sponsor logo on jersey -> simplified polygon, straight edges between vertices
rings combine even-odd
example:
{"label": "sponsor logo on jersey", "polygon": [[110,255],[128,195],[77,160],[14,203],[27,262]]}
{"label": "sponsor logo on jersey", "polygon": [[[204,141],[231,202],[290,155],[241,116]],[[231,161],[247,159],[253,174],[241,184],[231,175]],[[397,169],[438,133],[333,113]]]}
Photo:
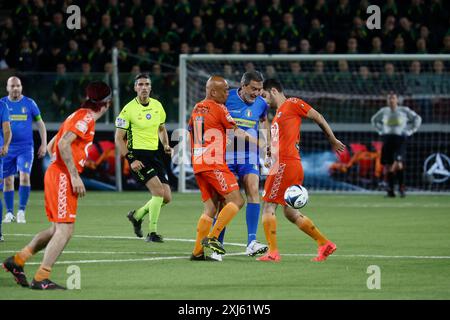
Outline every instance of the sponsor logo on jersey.
{"label": "sponsor logo on jersey", "polygon": [[88,128],[88,123],[87,125],[86,121],[80,120],[75,124],[75,128],[84,134],[87,132]]}

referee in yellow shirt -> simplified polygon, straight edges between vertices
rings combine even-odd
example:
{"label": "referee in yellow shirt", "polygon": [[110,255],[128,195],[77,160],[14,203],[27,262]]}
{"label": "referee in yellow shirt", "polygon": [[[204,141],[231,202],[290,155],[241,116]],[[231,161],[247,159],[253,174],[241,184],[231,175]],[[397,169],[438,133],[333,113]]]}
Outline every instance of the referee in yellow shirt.
{"label": "referee in yellow shirt", "polygon": [[171,190],[168,181],[168,177],[158,153],[158,143],[160,139],[166,153],[171,154],[172,150],[169,145],[168,135],[165,126],[166,114],[160,102],[150,97],[151,87],[151,81],[148,74],[140,74],[135,77],[134,88],[138,96],[128,103],[121,111],[115,122],[116,130],[115,141],[118,146],[122,156],[126,157],[131,167],[133,176],[141,183],[145,185],[152,195],[152,199],[139,209],[130,211],[127,216],[133,226],[135,234],[139,237],[143,237],[141,226],[144,216],[149,213],[149,233],[146,238],[146,242],[163,242],[162,236],[157,233],[157,225],[160,213],[161,207],[171,201]]}

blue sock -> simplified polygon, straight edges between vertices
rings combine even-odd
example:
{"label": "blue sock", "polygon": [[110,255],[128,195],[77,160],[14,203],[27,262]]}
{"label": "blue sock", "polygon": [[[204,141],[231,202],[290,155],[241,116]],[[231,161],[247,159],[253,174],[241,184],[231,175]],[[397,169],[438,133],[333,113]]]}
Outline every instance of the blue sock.
{"label": "blue sock", "polygon": [[30,186],[19,186],[19,210],[23,210],[25,211],[26,206],[28,202],[29,197],[31,188]]}
{"label": "blue sock", "polygon": [[5,204],[6,210],[6,212],[10,212],[13,213],[14,211],[14,190],[10,191],[5,191],[3,192]]}
{"label": "blue sock", "polygon": [[[221,232],[218,238],[219,241],[223,244],[225,232],[226,230],[226,228],[224,228]],[[214,225],[217,219],[215,218],[214,217],[213,224]]]}
{"label": "blue sock", "polygon": [[248,245],[251,241],[256,240],[256,235],[257,231],[260,212],[260,204],[258,203],[248,203],[246,207],[246,220],[247,224],[248,240]]}

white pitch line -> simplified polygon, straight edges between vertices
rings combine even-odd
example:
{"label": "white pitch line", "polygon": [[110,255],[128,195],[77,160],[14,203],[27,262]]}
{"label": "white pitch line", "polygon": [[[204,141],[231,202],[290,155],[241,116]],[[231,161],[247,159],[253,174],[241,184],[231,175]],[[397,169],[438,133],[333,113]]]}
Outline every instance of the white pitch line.
{"label": "white pitch line", "polygon": [[[171,254],[181,255],[188,254],[185,252],[172,252],[168,253],[164,252],[158,252],[144,251],[140,252],[120,251],[79,251],[67,250],[69,251],[64,250],[63,253],[66,254],[127,254],[131,255],[135,254],[140,255],[145,255],[156,254],[165,255]],[[0,253],[15,253],[18,251],[16,250],[0,250]],[[36,254],[43,254],[44,250],[41,251]]]}
{"label": "white pitch line", "polygon": [[[113,239],[134,240],[138,240],[143,241],[143,239],[141,238],[125,236],[102,236],[82,235],[74,235],[73,238],[79,238],[106,239]],[[163,239],[169,241],[186,242],[190,242],[192,243],[196,241],[193,239],[187,239],[169,238],[165,238]],[[3,234],[6,236],[21,236],[32,237],[36,235],[34,234]],[[246,247],[246,245],[245,244],[224,242],[225,245],[237,246],[242,247]]]}
{"label": "white pitch line", "polygon": [[[390,255],[380,255],[374,254],[370,255],[366,254],[333,254],[333,257],[362,258],[400,259],[450,259],[450,256],[420,256],[414,255],[410,256]],[[152,258],[131,259],[107,260],[80,260],[80,263],[112,262],[144,261],[149,261],[171,259],[176,259],[187,258],[185,257],[156,257]],[[83,238],[106,239],[118,239],[143,240],[135,237],[119,236],[102,236],[80,235],[76,235],[73,237]],[[121,254],[163,254],[165,253],[149,252],[109,252],[73,251],[71,253],[84,253],[91,254],[89,253]],[[305,257],[316,256],[316,254],[305,254],[283,253],[282,256],[294,256]],[[189,239],[165,238],[165,240],[183,242],[195,242],[195,240]],[[246,247],[246,244],[234,243],[229,243],[225,242],[224,244],[233,246]],[[8,236],[34,236],[34,234],[4,234]],[[245,253],[231,253],[226,256],[241,255],[245,255]],[[16,251],[3,251],[6,253],[12,253]],[[68,253],[71,251],[65,251],[62,253]],[[170,255],[175,253],[166,253]],[[65,262],[66,264],[72,262]],[[59,263],[65,263],[63,261]]]}

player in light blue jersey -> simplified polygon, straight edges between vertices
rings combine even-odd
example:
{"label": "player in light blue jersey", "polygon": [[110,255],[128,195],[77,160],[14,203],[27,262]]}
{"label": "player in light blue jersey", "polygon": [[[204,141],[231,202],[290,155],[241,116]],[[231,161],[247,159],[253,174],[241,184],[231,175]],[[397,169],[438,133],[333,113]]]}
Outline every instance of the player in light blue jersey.
{"label": "player in light blue jersey", "polygon": [[[9,112],[7,105],[0,100],[0,123],[1,127],[0,134],[0,183],[2,182],[3,178],[2,172],[3,162],[4,157],[8,152],[11,140],[11,132]],[[2,233],[2,214],[3,210],[2,206],[2,202],[0,200],[0,241],[4,241]]]}
{"label": "player in light blue jersey", "polygon": [[[259,151],[256,145],[252,144],[245,144],[245,140],[234,139],[234,143],[228,146],[227,151],[226,160],[229,168],[238,178],[240,182],[244,187],[247,199],[246,214],[247,230],[248,234],[246,254],[252,256],[266,252],[268,248],[266,245],[260,243],[256,240],[256,236],[260,211],[259,184]],[[237,89],[233,89],[229,91],[229,95],[225,105],[238,126],[254,137],[258,137],[258,130],[260,127],[265,128],[269,128],[267,117],[268,105],[260,95],[262,88],[264,79],[261,73],[257,71],[250,71],[244,73],[241,80],[241,86]],[[218,239],[223,243],[225,228]],[[213,258],[217,260],[221,260],[221,256],[213,254]]]}
{"label": "player in light blue jersey", "polygon": [[30,175],[34,157],[33,127],[31,126],[35,120],[40,135],[41,143],[37,153],[39,158],[44,157],[46,153],[47,137],[46,128],[41,116],[40,111],[34,100],[22,95],[22,88],[21,80],[16,77],[10,77],[7,82],[7,87],[8,95],[0,100],[8,106],[11,123],[12,138],[8,153],[4,160],[3,166],[4,188],[4,198],[7,213],[3,222],[8,224],[16,219],[13,214],[14,210],[14,175],[19,172],[20,181],[19,186],[19,209],[17,213],[17,218],[17,223],[25,223],[25,211],[30,192]]}

